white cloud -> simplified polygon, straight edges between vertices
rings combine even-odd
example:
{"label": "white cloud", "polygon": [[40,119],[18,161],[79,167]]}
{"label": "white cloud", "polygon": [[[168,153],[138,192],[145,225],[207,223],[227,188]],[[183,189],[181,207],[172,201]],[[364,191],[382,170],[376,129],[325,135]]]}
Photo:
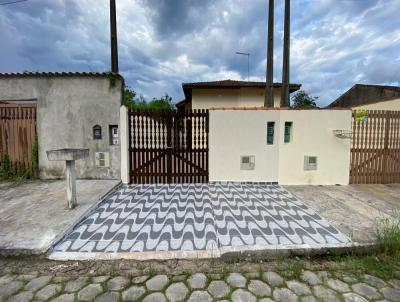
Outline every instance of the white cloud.
{"label": "white cloud", "polygon": [[[267,1],[259,0],[117,0],[120,67],[128,85],[149,98],[167,93],[179,101],[182,97],[181,82],[247,78],[247,62],[234,53],[238,51],[251,52],[251,80],[265,80]],[[398,16],[400,0],[369,0],[361,1],[339,0],[292,0],[291,82],[302,83],[305,90],[320,97],[320,104],[324,105],[352,86],[355,82],[394,83],[400,80],[400,20]],[[36,0],[0,8],[0,71],[47,70],[109,70],[109,23],[108,0]],[[283,1],[276,1],[275,68],[275,81],[281,78],[283,14]]]}

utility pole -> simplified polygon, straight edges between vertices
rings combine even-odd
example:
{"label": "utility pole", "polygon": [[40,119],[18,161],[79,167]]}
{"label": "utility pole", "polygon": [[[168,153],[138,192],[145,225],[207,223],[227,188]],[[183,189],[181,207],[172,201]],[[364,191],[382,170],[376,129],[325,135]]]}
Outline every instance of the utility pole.
{"label": "utility pole", "polygon": [[274,40],[274,0],[269,0],[268,25],[268,37],[267,56],[266,79],[265,97],[264,104],[265,107],[274,107],[273,92],[273,62]]}
{"label": "utility pole", "polygon": [[290,107],[290,93],[289,89],[290,73],[290,0],[285,0],[285,4],[284,27],[284,33],[283,56],[282,82],[281,100],[280,103],[281,107]]}
{"label": "utility pole", "polygon": [[114,74],[119,72],[118,63],[118,55],[117,34],[117,30],[116,9],[116,5],[115,0],[110,0],[110,26],[111,46],[111,70]]}

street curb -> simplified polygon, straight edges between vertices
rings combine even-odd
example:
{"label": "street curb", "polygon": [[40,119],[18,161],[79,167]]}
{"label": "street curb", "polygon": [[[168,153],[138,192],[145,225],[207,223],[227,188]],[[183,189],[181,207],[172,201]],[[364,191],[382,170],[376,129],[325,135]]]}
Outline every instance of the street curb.
{"label": "street curb", "polygon": [[273,246],[265,248],[266,247],[254,247],[228,248],[221,252],[221,258],[225,260],[249,258],[254,260],[261,259],[267,259],[274,260],[282,258],[298,257],[337,256],[349,254],[356,255],[364,255],[373,254],[381,250],[381,245],[376,243],[354,243],[342,244],[336,244],[326,245],[319,247],[308,246],[304,245],[300,246]]}
{"label": "street curb", "polygon": [[49,260],[74,260],[78,261],[87,260],[116,260],[125,259],[142,261],[151,260],[171,260],[175,259],[184,260],[207,259],[221,259],[225,261],[229,261],[235,259],[263,259],[274,260],[282,258],[288,258],[296,256],[302,257],[329,256],[335,255],[336,256],[349,254],[360,255],[373,254],[381,249],[380,244],[370,243],[363,244],[357,243],[350,243],[346,244],[330,244],[321,246],[301,245],[284,245],[260,246],[224,247],[215,249],[195,251],[180,251],[138,252],[109,253],[99,252],[92,253],[72,252],[54,252],[48,255]]}

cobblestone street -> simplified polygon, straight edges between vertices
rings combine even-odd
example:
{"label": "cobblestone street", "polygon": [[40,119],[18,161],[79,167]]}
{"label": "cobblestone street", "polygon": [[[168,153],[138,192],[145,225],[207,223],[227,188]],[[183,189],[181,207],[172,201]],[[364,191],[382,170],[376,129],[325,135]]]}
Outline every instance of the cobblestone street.
{"label": "cobblestone street", "polygon": [[[131,276],[117,273],[110,275],[103,274],[99,275],[93,269],[88,271],[82,270],[76,265],[58,265],[49,270],[49,274],[22,271],[18,274],[7,272],[3,268],[0,279],[0,301],[55,301],[59,302],[76,301],[155,301],[159,302],[166,301],[261,301],[265,302],[276,301],[288,302],[293,301],[339,301],[352,302],[375,301],[400,301],[400,278],[389,277],[385,280],[369,274],[355,274],[338,270],[316,270],[289,268],[285,270],[262,270],[262,266],[245,265],[241,268],[247,267],[247,272],[237,272],[227,271],[220,273],[173,273],[173,275],[152,273],[152,269],[147,269],[148,274]],[[63,274],[54,274],[57,267],[65,269]],[[64,273],[73,270],[72,275]]]}

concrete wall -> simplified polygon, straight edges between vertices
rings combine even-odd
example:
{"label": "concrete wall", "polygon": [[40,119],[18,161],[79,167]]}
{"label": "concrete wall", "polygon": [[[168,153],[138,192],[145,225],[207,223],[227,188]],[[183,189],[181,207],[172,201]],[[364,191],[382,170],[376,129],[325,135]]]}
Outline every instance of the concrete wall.
{"label": "concrete wall", "polygon": [[[296,184],[326,185],[331,184],[348,184],[349,179],[350,151],[350,140],[340,139],[334,136],[332,130],[338,129],[351,130],[351,110],[210,110],[209,157],[210,181],[265,181],[278,182],[283,185]],[[240,155],[255,155],[255,170],[240,170]],[[318,167],[316,171],[304,171],[304,156],[318,156]],[[275,121],[274,145],[267,145],[266,138],[267,122]],[[284,127],[285,121],[293,122],[292,142],[284,144]]]}
{"label": "concrete wall", "polygon": [[[278,156],[279,158],[278,144],[267,145],[266,140],[266,129],[267,121],[275,121],[277,126],[279,123],[279,111],[249,110],[211,110],[209,124],[209,181],[278,181]],[[240,156],[244,155],[255,155],[255,170],[240,170]]]}
{"label": "concrete wall", "polygon": [[[282,110],[280,113],[279,148],[279,184],[294,185],[306,184],[315,185],[329,185],[340,184],[344,185],[349,183],[350,151],[350,139],[340,139],[333,135],[333,130],[351,130],[351,110]],[[317,156],[317,171],[304,171],[304,155],[309,156]],[[293,122],[292,142],[288,143],[284,143],[284,125],[285,121],[289,121]]]}
{"label": "concrete wall", "polygon": [[[119,125],[119,110],[121,102],[121,80],[118,80],[115,87],[110,87],[110,82],[107,76],[101,77],[43,77],[34,76],[18,78],[0,78],[0,100],[13,100],[36,99],[38,111],[37,122],[39,152],[40,178],[59,178],[64,176],[65,163],[47,161],[46,150],[65,148],[90,148],[90,158],[76,162],[77,176],[81,178],[120,179],[120,145],[110,146],[109,125]],[[95,168],[94,151],[110,152],[110,168]],[[92,127],[97,124],[101,126],[103,135],[101,140],[93,140]]]}
{"label": "concrete wall", "polygon": [[[264,102],[265,88],[241,88],[239,89],[192,89],[192,109],[203,109],[227,107],[264,107]],[[281,89],[279,88],[274,88],[274,107],[280,107]]]}
{"label": "concrete wall", "polygon": [[390,110],[399,111],[400,109],[400,98],[396,98],[398,99],[387,100],[389,101],[380,102],[364,105],[358,106],[354,106],[353,109],[356,110]]}

